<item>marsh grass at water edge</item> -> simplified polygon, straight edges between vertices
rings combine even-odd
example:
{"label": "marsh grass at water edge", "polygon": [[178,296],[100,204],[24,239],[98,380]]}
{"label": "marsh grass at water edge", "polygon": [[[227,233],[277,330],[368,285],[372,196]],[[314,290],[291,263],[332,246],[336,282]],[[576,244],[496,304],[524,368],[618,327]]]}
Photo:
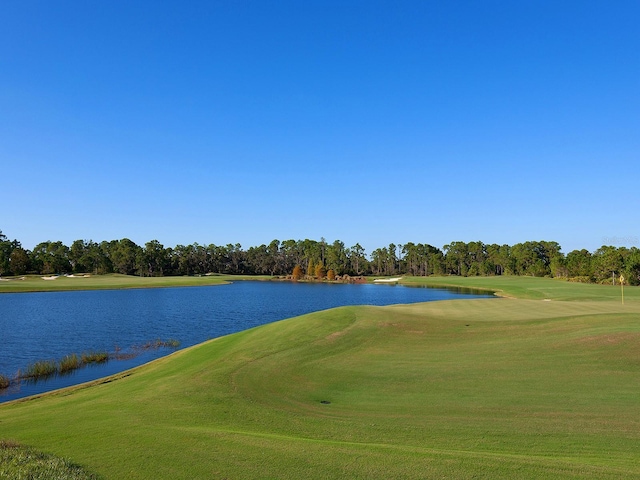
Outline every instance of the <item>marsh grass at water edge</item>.
{"label": "marsh grass at water edge", "polygon": [[57,375],[65,376],[70,374],[77,370],[90,365],[101,364],[105,363],[111,359],[120,360],[134,358],[144,351],[165,348],[177,349],[180,345],[180,341],[173,339],[164,341],[159,339],[148,342],[142,345],[135,345],[124,354],[120,349],[110,355],[108,352],[85,352],[80,355],[74,353],[65,356],[58,361],[52,360],[40,360],[28,365],[24,371],[19,370],[13,380],[5,375],[0,375],[0,390],[7,389],[13,385],[19,384],[24,381],[33,382],[42,381]]}

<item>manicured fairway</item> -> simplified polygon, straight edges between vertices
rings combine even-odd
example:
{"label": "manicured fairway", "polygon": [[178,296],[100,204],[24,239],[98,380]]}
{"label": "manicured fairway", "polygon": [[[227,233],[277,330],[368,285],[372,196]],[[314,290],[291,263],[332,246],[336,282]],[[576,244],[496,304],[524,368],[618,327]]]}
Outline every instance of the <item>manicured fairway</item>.
{"label": "manicured fairway", "polygon": [[48,291],[115,289],[136,288],[149,288],[210,285],[226,283],[234,279],[247,279],[258,280],[270,277],[251,277],[216,275],[206,276],[190,276],[143,277],[115,274],[107,275],[71,276],[30,276],[4,278],[0,283],[0,293]]}
{"label": "manicured fairway", "polygon": [[56,392],[41,398],[0,405],[0,439],[16,441],[71,460],[108,479],[249,478],[396,478],[400,479],[423,478],[640,478],[640,300],[635,289],[628,288],[623,306],[614,287],[567,284],[553,280],[512,278],[467,284],[502,290],[512,298],[449,301],[387,307],[345,307],[295,318],[217,339],[179,352],[99,384]]}

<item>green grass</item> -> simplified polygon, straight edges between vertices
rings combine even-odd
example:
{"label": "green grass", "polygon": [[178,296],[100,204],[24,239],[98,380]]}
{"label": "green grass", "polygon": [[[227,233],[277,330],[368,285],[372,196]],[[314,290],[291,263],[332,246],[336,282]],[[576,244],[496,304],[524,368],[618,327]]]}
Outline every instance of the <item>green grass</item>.
{"label": "green grass", "polygon": [[[505,295],[526,297],[446,301],[385,307],[344,307],[295,318],[209,341],[108,379],[30,399],[0,405],[0,436],[74,462],[108,479],[253,478],[378,478],[391,479],[448,478],[525,479],[534,478],[640,478],[640,299],[635,289],[625,289],[625,305],[603,288],[544,279],[508,278],[468,284],[466,279],[455,279],[467,286],[501,289]],[[451,280],[430,278],[427,283]]]}
{"label": "green grass", "polygon": [[5,277],[0,282],[0,293],[48,291],[89,290],[112,289],[147,288],[217,285],[227,283],[233,280],[250,279],[257,280],[271,278],[260,276],[253,277],[220,275],[198,276],[152,277],[142,277],[114,274],[107,275],[92,275],[88,277],[69,277],[61,276],[53,280],[44,280],[45,275],[41,276]]}
{"label": "green grass", "polygon": [[[449,276],[445,277],[416,277],[404,276],[400,283],[436,287],[456,287],[492,291],[502,296],[525,299],[576,301],[621,301],[621,286],[573,283],[565,280],[522,276],[468,277]],[[625,286],[624,291],[625,300],[640,300],[640,288]]]}
{"label": "green grass", "polygon": [[17,444],[0,441],[0,478],[8,480],[98,480],[99,477],[86,471],[82,468],[66,460],[38,452],[33,449]]}

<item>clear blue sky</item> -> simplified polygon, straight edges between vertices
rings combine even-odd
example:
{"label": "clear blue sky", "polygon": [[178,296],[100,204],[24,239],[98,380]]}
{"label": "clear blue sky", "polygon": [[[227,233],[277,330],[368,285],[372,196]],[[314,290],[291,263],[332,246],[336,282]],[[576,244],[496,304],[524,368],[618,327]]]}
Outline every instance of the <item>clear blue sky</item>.
{"label": "clear blue sky", "polygon": [[240,243],[246,248],[276,239],[341,239],[348,247],[358,242],[369,252],[390,243],[423,242],[439,247],[456,240],[512,244],[529,240],[558,240],[565,253],[577,248],[593,250],[606,243],[638,247],[640,202],[640,2],[635,1],[213,1],[54,1],[7,0],[0,2],[0,230],[29,249],[44,240],[111,240],[127,237],[141,245],[154,238],[169,247],[179,244]]}

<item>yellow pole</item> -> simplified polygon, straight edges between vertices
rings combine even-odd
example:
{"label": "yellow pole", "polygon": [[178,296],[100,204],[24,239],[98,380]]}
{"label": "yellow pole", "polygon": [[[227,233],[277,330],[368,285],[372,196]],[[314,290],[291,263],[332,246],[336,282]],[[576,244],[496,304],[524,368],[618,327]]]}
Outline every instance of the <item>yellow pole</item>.
{"label": "yellow pole", "polygon": [[623,275],[620,275],[621,292],[622,304],[624,304],[624,281],[625,279]]}

